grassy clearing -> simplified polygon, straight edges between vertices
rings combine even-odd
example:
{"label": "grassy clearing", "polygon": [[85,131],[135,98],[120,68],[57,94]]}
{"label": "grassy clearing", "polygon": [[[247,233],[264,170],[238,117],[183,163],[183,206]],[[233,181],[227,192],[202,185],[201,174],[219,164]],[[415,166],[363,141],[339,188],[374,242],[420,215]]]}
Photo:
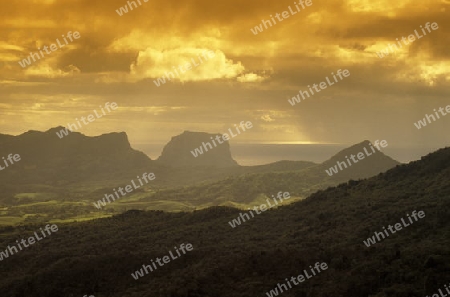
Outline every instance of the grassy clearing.
{"label": "grassy clearing", "polygon": [[51,205],[62,204],[61,202],[55,200],[51,200],[49,201],[43,202],[39,202],[27,204],[17,205],[19,206],[13,206],[16,208],[20,208],[34,206],[47,206]]}
{"label": "grassy clearing", "polygon": [[48,222],[51,223],[69,223],[77,221],[78,222],[87,221],[95,219],[111,217],[112,215],[113,214],[94,213],[90,213],[90,214],[73,217],[65,219],[53,219]]}
{"label": "grassy clearing", "polygon": [[0,218],[0,226],[7,226],[16,225],[24,221],[25,219],[25,217],[7,216],[3,216],[1,217]]}

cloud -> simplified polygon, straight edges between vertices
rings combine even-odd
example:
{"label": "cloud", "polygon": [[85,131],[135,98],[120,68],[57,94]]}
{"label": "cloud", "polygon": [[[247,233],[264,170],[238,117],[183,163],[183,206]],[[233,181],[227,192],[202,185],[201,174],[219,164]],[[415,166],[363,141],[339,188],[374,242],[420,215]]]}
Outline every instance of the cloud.
{"label": "cloud", "polygon": [[262,118],[261,119],[265,122],[272,122],[276,120],[272,119],[270,115],[264,115],[260,117]]}
{"label": "cloud", "polygon": [[25,70],[25,75],[34,77],[53,78],[58,78],[62,77],[71,76],[78,74],[82,71],[73,65],[69,65],[63,68],[64,69],[55,68],[55,66],[50,63],[46,61],[33,65],[29,67]]}
{"label": "cloud", "polygon": [[410,0],[399,0],[395,1],[387,0],[380,0],[376,1],[366,0],[347,0],[348,7],[353,11],[358,12],[367,12],[381,14],[385,14],[389,16],[394,16],[396,11],[405,7],[412,3],[416,3],[418,1]]}
{"label": "cloud", "polygon": [[243,83],[252,82],[261,82],[265,80],[266,78],[257,74],[253,73],[247,73],[237,77],[237,79],[238,81]]}
{"label": "cloud", "polygon": [[[166,139],[186,129],[221,131],[244,119],[253,121],[256,127],[246,136],[249,140],[351,142],[371,137],[392,137],[399,141],[416,141],[415,136],[407,131],[412,121],[448,101],[450,81],[450,53],[447,46],[450,40],[448,11],[450,0],[377,0],[338,0],[316,1],[308,9],[255,36],[249,29],[292,5],[294,1],[281,2],[270,0],[227,1],[189,0],[152,0],[119,18],[115,10],[127,4],[127,0],[45,0],[6,1],[0,11],[0,78],[0,102],[10,104],[1,106],[3,114],[12,114],[1,120],[0,132],[25,131],[31,128],[47,128],[64,123],[86,113],[86,107],[95,100],[95,107],[113,99],[122,107],[122,111],[105,120],[112,131],[127,130],[132,138],[144,142],[150,138],[148,131],[153,131],[151,139]],[[316,95],[300,107],[292,108],[286,100],[311,84],[320,82],[338,69],[349,69],[351,77]],[[75,30],[80,32],[81,39],[67,47],[23,69],[16,63],[43,44],[50,44],[63,34]],[[407,36],[427,22],[438,22],[440,29],[387,57],[380,60],[375,53],[402,36]],[[199,65],[176,77],[170,87],[156,88],[151,81],[193,60]],[[197,58],[211,49],[216,55],[200,64]],[[426,139],[433,143],[443,143],[437,130]],[[87,128],[102,134],[104,126],[99,122]],[[391,127],[399,124],[405,132],[399,137]],[[95,98],[66,101],[65,98],[82,98],[88,94]],[[180,106],[185,108],[177,110],[171,108]]]}
{"label": "cloud", "polygon": [[0,50],[9,50],[22,51],[25,50],[21,47],[14,44],[10,44],[2,41],[0,41]]}
{"label": "cloud", "polygon": [[218,50],[215,52],[205,48],[181,48],[170,50],[162,51],[151,48],[139,52],[136,62],[131,65],[130,70],[131,77],[138,80],[146,78],[156,78],[165,76],[182,82],[193,81],[206,81],[214,79],[228,78],[232,78],[237,76],[245,70],[244,66],[239,62],[235,63],[231,60],[226,58],[225,54]]}

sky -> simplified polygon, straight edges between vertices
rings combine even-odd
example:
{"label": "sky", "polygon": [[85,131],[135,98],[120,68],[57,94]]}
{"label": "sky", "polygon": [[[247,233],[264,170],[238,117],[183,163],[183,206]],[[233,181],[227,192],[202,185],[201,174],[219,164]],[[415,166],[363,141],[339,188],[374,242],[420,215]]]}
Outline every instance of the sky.
{"label": "sky", "polygon": [[[0,133],[16,135],[32,130],[44,131],[60,125],[65,126],[91,114],[109,102],[116,102],[119,108],[77,130],[89,136],[125,130],[132,144],[165,143],[185,130],[223,133],[242,121],[251,121],[254,127],[232,140],[241,143],[326,143],[352,144],[366,140],[385,139],[392,145],[405,147],[423,145],[442,147],[449,145],[450,115],[419,129],[414,124],[435,109],[449,105],[450,83],[450,16],[450,0],[325,0],[311,0],[311,5],[296,11],[294,1],[239,0],[150,0],[119,15],[120,9],[128,3],[122,0],[14,0],[3,3],[0,12]],[[287,101],[314,84],[318,84],[339,70],[349,70],[350,75],[293,106]],[[424,36],[381,58],[376,54],[398,39],[413,34],[415,29]],[[64,45],[23,67],[17,63],[46,46],[56,43],[57,38]],[[197,65],[158,87],[154,82],[168,71],[181,67],[194,59]],[[287,17],[256,34],[252,32],[261,22],[287,10]],[[427,22],[437,23],[438,28],[424,35],[421,30]],[[79,33],[79,38],[62,42],[69,31]],[[199,59],[203,53],[212,53],[213,57]],[[290,14],[289,5],[297,14]]]}

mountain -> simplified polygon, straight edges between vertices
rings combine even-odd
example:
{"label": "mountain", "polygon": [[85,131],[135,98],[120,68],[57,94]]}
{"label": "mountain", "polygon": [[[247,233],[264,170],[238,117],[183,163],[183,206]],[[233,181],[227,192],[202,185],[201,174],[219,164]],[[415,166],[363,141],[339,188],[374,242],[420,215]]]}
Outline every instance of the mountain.
{"label": "mountain", "polygon": [[[260,213],[232,228],[228,222],[239,217],[243,211],[226,207],[216,207],[189,213],[175,213],[132,211],[110,218],[59,226],[59,231],[27,248],[2,260],[0,267],[0,288],[3,296],[51,297],[92,295],[99,296],[171,296],[175,297],[190,296],[266,296],[280,284],[307,271],[317,262],[327,264],[328,269],[290,288],[286,284],[283,293],[271,294],[285,296],[350,297],[373,296],[419,297],[434,294],[448,282],[450,231],[448,216],[450,212],[450,147],[431,154],[418,161],[399,166],[366,180],[351,181],[319,191],[302,201]],[[424,211],[425,217],[369,247],[363,243],[384,227],[398,223],[414,211]],[[172,251],[183,243],[192,243],[193,250],[147,274],[142,270],[142,279],[135,280],[131,275]],[[18,239],[30,236],[42,225],[1,229],[0,246],[3,250]],[[284,191],[292,191],[288,186]]]}
{"label": "mountain", "polygon": [[[354,145],[339,152],[328,160],[322,163],[317,169],[321,171],[329,170],[328,172],[332,173],[331,178],[338,179],[336,180],[365,178],[373,176],[381,172],[384,172],[400,164],[400,163],[385,155],[382,151],[377,149],[370,141],[366,140],[362,142]],[[331,166],[335,169],[334,173],[330,171]],[[358,154],[360,154],[361,160],[358,159]],[[340,163],[340,168],[338,164],[338,163]]]}
{"label": "mountain", "polygon": [[222,144],[215,140],[216,136],[223,136],[219,134],[212,134],[201,132],[195,132],[185,131],[181,134],[173,137],[168,144],[164,147],[161,155],[158,159],[158,162],[164,165],[175,167],[190,167],[201,166],[224,167],[233,167],[238,165],[236,161],[232,158],[228,141],[222,141]]}
{"label": "mountain", "polygon": [[4,134],[0,134],[0,144],[5,142],[10,141],[14,139],[14,136]]}
{"label": "mountain", "polygon": [[17,136],[0,136],[0,155],[5,157],[9,154],[19,154],[21,160],[0,172],[0,182],[19,184],[30,183],[61,184],[72,182],[116,179],[136,172],[142,174],[143,170],[147,170],[154,166],[150,158],[143,153],[132,149],[125,132],[106,134],[94,137],[89,137],[77,132],[72,132],[61,139],[55,134],[65,127],[56,127],[45,132],[29,131]]}
{"label": "mountain", "polygon": [[[298,199],[305,198],[318,190],[327,188],[352,179],[360,179],[374,176],[390,169],[400,164],[380,151],[378,151],[359,162],[331,176],[325,172],[332,166],[336,166],[336,161],[345,161],[347,156],[356,155],[365,148],[370,150],[371,142],[363,141],[339,152],[330,159],[320,164],[307,164],[303,162],[283,161],[261,166],[253,166],[248,168],[239,175],[229,176],[221,180],[177,188],[162,190],[141,199],[142,202],[162,201],[183,202],[183,210],[188,205],[190,209],[216,205],[229,206],[244,208],[254,205],[258,205],[273,194],[290,189],[290,194]],[[211,167],[207,174],[218,174]]]}
{"label": "mountain", "polygon": [[[283,161],[257,166],[240,166],[231,158],[228,143],[223,143],[204,154],[213,154],[200,163],[178,167],[183,162],[177,161],[172,168],[171,162],[163,160],[172,154],[176,160],[181,160],[182,151],[190,153],[184,145],[195,138],[197,143],[206,142],[214,134],[186,132],[176,137],[168,143],[159,161],[153,161],[144,154],[131,148],[126,133],[112,133],[91,137],[75,132],[61,138],[57,135],[64,127],[57,127],[44,132],[30,131],[18,136],[0,135],[0,157],[11,153],[20,154],[21,160],[0,172],[0,225],[11,225],[31,222],[70,221],[91,219],[124,212],[131,209],[177,211],[199,209],[211,206],[231,206],[243,209],[260,204],[277,192],[289,189],[293,197],[290,201],[302,199],[318,190],[346,181],[375,175],[399,164],[381,153],[370,157],[377,161],[373,165],[368,158],[358,166],[353,166],[330,177],[325,172],[327,166],[336,159],[343,158],[353,150],[359,150],[358,144],[339,153],[328,162],[319,165],[311,162],[297,161]],[[113,203],[109,203],[102,209],[93,208],[93,203],[103,199],[106,193],[127,185],[138,176],[151,172],[155,174],[156,179]],[[226,148],[215,155],[214,151],[221,147]],[[197,160],[191,153],[190,160]]]}

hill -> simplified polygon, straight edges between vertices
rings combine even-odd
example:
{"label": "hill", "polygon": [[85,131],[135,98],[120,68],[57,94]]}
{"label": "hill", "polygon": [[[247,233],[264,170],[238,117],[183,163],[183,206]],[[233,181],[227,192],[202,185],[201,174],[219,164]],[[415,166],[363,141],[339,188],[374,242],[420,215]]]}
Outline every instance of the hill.
{"label": "hill", "polygon": [[[321,164],[306,164],[302,162],[283,161],[267,165],[250,167],[239,176],[231,176],[222,180],[177,188],[158,191],[140,200],[145,202],[158,201],[181,201],[189,205],[188,209],[201,208],[218,205],[245,208],[259,204],[275,193],[289,189],[291,194],[297,199],[302,199],[319,190],[353,179],[360,179],[374,176],[390,169],[400,164],[380,151],[356,164],[331,176],[325,172],[338,161],[346,160],[345,156],[355,155],[372,144],[368,141],[364,141],[341,151],[328,160]],[[212,167],[209,171],[214,175]]]}
{"label": "hill", "polygon": [[[144,172],[154,172],[157,177],[152,186],[157,187],[168,187],[192,184],[199,182],[210,181],[251,172],[261,172],[282,171],[305,168],[316,164],[311,162],[293,161],[284,161],[266,165],[256,166],[239,166],[231,157],[228,142],[210,151],[203,156],[194,158],[186,146],[189,142],[192,146],[208,140],[211,134],[205,133],[187,132],[175,137],[166,146],[158,162],[152,160],[143,153],[132,148],[125,132],[115,132],[92,137],[86,136],[78,132],[72,132],[61,138],[57,135],[65,127],[56,127],[44,132],[31,131],[15,136],[0,134],[0,157],[6,157],[10,153],[20,155],[21,159],[6,170],[0,170],[0,185],[19,186],[34,184],[43,184],[47,186],[82,187],[87,184],[94,184],[97,188],[114,186],[126,182]],[[189,154],[189,162],[181,162],[185,154]]]}
{"label": "hill", "polygon": [[[322,164],[316,168],[321,171],[329,170],[327,174],[332,173],[331,177],[338,180],[347,179],[367,178],[375,175],[381,172],[384,172],[400,164],[400,163],[385,155],[381,150],[377,149],[370,141],[366,140],[354,145],[339,152],[328,160],[322,163]],[[335,168],[334,173],[329,169],[333,167]],[[361,160],[356,157],[360,153]],[[336,165],[340,163],[340,167]]]}
{"label": "hill", "polygon": [[29,131],[17,136],[0,137],[0,156],[6,156],[11,153],[20,155],[21,160],[0,173],[0,182],[11,184],[37,184],[58,185],[84,181],[90,181],[118,179],[139,173],[150,168],[155,167],[149,157],[142,153],[131,148],[126,133],[111,133],[93,137],[89,137],[77,132],[73,132],[63,138],[59,138],[56,133],[63,129],[63,127],[56,127],[45,132]]}
{"label": "hill", "polygon": [[[450,260],[450,225],[447,220],[450,209],[450,187],[447,179],[450,174],[450,148],[445,148],[407,165],[401,165],[367,180],[353,181],[320,191],[300,202],[265,212],[232,229],[228,222],[239,216],[240,211],[232,208],[218,207],[187,213],[175,213],[131,211],[111,218],[60,226],[58,232],[51,237],[4,260],[0,266],[0,288],[4,296],[43,296],[48,297],[93,295],[98,296],[218,296],[263,296],[287,278],[298,275],[316,262],[327,262],[328,270],[284,292],[281,296],[385,297],[389,296],[412,297],[431,295],[448,283]],[[363,242],[385,226],[396,224],[414,210],[425,212],[426,218],[367,248]],[[154,259],[166,255],[182,243],[191,243],[194,250],[136,281],[131,275]],[[18,239],[32,234],[39,226],[3,229],[0,239],[0,246],[4,248]]]}
{"label": "hill", "polygon": [[164,147],[161,155],[158,159],[158,162],[165,165],[173,167],[196,166],[230,167],[237,166],[237,162],[231,157],[230,147],[228,141],[220,141],[223,143],[216,142],[215,139],[217,137],[221,139],[223,135],[217,134],[212,134],[201,132],[195,132],[185,131],[181,134],[173,137],[168,144]]}
{"label": "hill", "polygon": [[[0,155],[6,156],[10,153],[20,154],[21,160],[0,173],[0,225],[11,225],[36,222],[60,222],[91,219],[108,216],[132,209],[176,211],[185,211],[220,205],[245,208],[257,205],[280,190],[290,188],[293,197],[292,201],[304,198],[316,191],[350,179],[371,176],[387,170],[398,163],[380,153],[375,165],[370,162],[363,166],[353,167],[332,177],[327,176],[323,167],[312,162],[298,161],[283,161],[257,166],[242,166],[236,165],[230,154],[228,144],[223,143],[224,152],[219,152],[218,162],[211,158],[205,163],[170,166],[169,162],[153,161],[141,152],[132,149],[125,132],[105,134],[91,138],[75,131],[62,138],[57,135],[64,127],[57,127],[44,132],[30,131],[18,136],[0,135]],[[93,203],[103,198],[105,194],[128,184],[144,173],[154,172],[156,179],[116,202],[108,204],[100,210],[93,207]],[[186,149],[183,145],[173,146],[183,139],[182,143],[192,143],[193,139],[206,141],[210,135],[206,133],[185,132],[166,146],[165,159],[171,154],[180,155],[181,148]],[[229,165],[222,167],[226,159]],[[194,162],[198,158],[190,157]]]}

